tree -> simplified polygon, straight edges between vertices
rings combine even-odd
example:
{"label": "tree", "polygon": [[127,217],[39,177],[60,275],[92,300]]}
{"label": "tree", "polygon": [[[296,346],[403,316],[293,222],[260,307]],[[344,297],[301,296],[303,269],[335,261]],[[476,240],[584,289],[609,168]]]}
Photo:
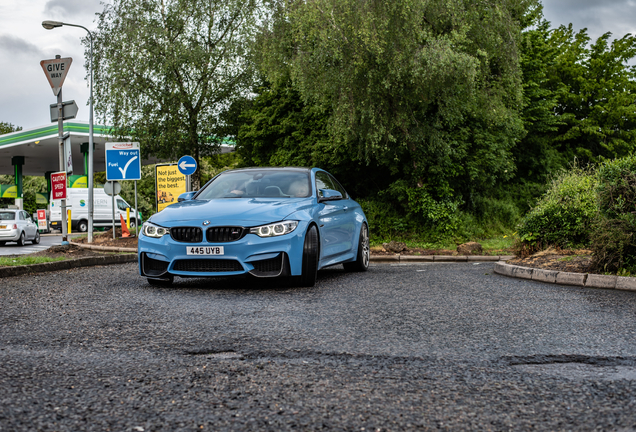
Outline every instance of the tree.
{"label": "tree", "polygon": [[[218,150],[221,138],[216,135],[219,113],[235,99],[240,96],[251,83],[251,64],[247,50],[261,9],[257,0],[114,0],[112,5],[107,4],[99,17],[98,29],[95,34],[94,68],[96,109],[106,124],[113,124],[116,135],[140,141],[144,154],[168,159],[190,154],[197,160]],[[194,187],[199,188],[200,178],[198,170],[192,177]]]}
{"label": "tree", "polygon": [[22,127],[16,126],[10,123],[6,122],[0,122],[0,135],[18,131],[22,130]]}
{"label": "tree", "polygon": [[518,65],[517,45],[520,32],[520,19],[535,0],[475,2],[467,0],[363,0],[312,0],[280,3],[273,25],[262,31],[260,63],[272,83],[289,69],[294,85],[306,103],[317,103],[330,110],[329,129],[334,142],[345,143],[363,159],[389,165],[400,160],[400,171],[412,186],[427,191],[415,194],[428,203],[431,196],[436,200],[470,201],[472,195],[483,193],[500,181],[508,179],[515,173],[510,150],[523,135],[519,112],[521,105],[521,75]]}

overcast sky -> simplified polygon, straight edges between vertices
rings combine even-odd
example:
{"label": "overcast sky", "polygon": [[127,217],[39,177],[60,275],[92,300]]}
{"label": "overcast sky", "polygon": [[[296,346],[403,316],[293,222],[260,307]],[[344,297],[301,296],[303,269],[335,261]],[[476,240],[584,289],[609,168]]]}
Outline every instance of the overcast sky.
{"label": "overcast sky", "polygon": [[[73,62],[63,86],[63,100],[76,100],[79,107],[78,120],[88,121],[89,113],[87,103],[89,93],[84,66],[84,51],[79,39],[87,34],[82,28],[67,27],[45,30],[40,23],[48,19],[83,25],[90,30],[96,29],[95,14],[103,9],[100,0],[0,0],[0,90],[0,122],[8,122],[27,129],[50,124],[49,105],[57,101],[39,64],[41,60],[53,59],[57,53],[64,57],[73,57]],[[545,17],[556,27],[561,24],[573,23],[575,29],[588,28],[588,34],[594,39],[608,31],[618,38],[628,33],[636,34],[636,0],[543,0]]]}

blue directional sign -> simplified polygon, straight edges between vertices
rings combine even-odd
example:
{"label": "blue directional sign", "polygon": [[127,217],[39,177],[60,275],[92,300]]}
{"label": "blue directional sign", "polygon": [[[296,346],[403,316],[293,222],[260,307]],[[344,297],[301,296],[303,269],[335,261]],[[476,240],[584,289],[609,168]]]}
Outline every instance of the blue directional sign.
{"label": "blue directional sign", "polygon": [[108,181],[121,180],[141,180],[141,165],[139,143],[132,142],[126,143],[106,143],[106,178]]}
{"label": "blue directional sign", "polygon": [[180,158],[178,162],[178,168],[181,173],[185,175],[190,175],[195,172],[197,168],[197,164],[195,160],[192,156],[187,155]]}

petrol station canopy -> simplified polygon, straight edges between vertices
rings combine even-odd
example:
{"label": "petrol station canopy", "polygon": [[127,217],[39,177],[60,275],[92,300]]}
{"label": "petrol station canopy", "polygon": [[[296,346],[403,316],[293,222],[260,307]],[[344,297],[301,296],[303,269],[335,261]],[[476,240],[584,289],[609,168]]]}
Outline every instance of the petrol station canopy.
{"label": "petrol station canopy", "polygon": [[[24,163],[22,167],[22,176],[44,176],[46,172],[54,172],[59,171],[59,149],[58,126],[56,122],[52,124],[2,135],[0,135],[0,174],[9,175],[15,174],[12,158],[18,156],[24,157]],[[89,142],[89,122],[64,121],[64,133],[70,133],[74,172],[84,174],[84,157],[80,148],[82,144]],[[105,143],[116,141],[109,133],[110,126],[94,125],[93,139],[94,145],[93,167],[95,172],[105,171]],[[144,157],[142,152],[142,164],[147,165],[166,161],[151,157]],[[225,153],[233,151],[233,145],[222,145],[220,151]]]}

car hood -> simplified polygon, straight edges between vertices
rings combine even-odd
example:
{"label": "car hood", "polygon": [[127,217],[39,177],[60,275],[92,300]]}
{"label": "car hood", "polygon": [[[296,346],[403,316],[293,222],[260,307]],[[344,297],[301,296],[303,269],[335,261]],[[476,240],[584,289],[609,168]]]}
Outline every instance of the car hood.
{"label": "car hood", "polygon": [[150,222],[166,227],[172,227],[196,221],[198,226],[203,220],[210,220],[210,226],[228,225],[254,226],[283,220],[292,213],[309,208],[312,204],[312,198],[288,198],[284,199],[268,198],[227,198],[225,199],[203,200],[191,200],[173,204],[151,217]]}

